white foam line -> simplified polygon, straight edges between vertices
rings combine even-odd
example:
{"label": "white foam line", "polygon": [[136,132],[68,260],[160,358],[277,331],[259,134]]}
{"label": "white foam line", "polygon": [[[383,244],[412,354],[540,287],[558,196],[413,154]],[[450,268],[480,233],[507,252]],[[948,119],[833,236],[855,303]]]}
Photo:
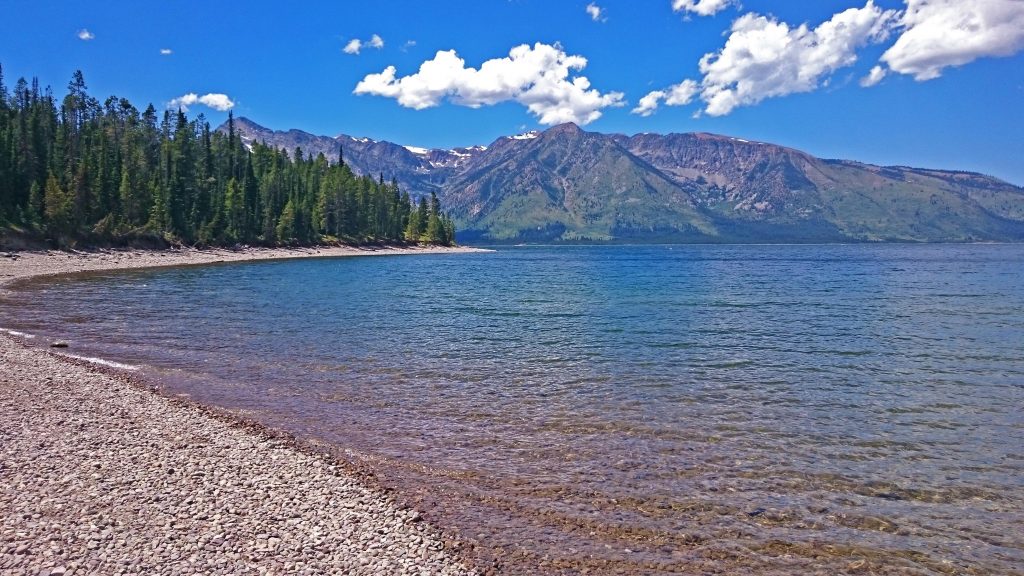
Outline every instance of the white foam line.
{"label": "white foam line", "polygon": [[25,338],[30,339],[35,338],[35,335],[22,332],[14,330],[6,329],[0,329],[1,330],[12,336]]}
{"label": "white foam line", "polygon": [[120,369],[134,371],[139,369],[137,366],[129,365],[99,358],[82,356],[66,353],[64,353],[59,355],[91,363],[110,367]]}

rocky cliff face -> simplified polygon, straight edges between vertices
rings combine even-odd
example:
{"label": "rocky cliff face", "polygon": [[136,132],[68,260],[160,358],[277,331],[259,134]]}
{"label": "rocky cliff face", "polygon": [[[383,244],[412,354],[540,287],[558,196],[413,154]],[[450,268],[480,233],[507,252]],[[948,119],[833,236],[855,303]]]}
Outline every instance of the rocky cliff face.
{"label": "rocky cliff face", "polygon": [[299,145],[304,153],[323,154],[335,162],[343,148],[345,161],[358,173],[395,177],[403,188],[415,196],[436,191],[457,222],[463,241],[707,241],[711,242],[918,241],[1024,240],[1024,190],[989,176],[974,173],[867,165],[852,161],[824,160],[787,147],[710,134],[640,134],[633,136],[587,132],[572,124],[495,140],[491,145],[443,150],[428,150],[344,135],[333,138],[314,136],[300,131],[276,132],[239,118],[235,127],[246,143],[258,141],[292,150]]}
{"label": "rocky cliff face", "polygon": [[695,199],[704,206],[712,207],[729,202],[736,210],[762,212],[781,209],[796,196],[816,186],[812,180],[820,171],[820,161],[804,153],[779,146],[708,134],[671,134],[666,136],[651,134],[641,134],[623,140],[623,146],[680,185],[700,191]]}

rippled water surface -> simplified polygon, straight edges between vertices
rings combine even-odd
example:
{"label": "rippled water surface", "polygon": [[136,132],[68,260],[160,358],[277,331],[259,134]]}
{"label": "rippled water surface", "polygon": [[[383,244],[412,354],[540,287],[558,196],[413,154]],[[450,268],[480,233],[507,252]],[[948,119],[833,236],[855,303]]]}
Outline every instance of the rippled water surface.
{"label": "rippled water surface", "polygon": [[0,305],[0,327],[68,339],[73,351],[142,366],[145,373],[178,391],[348,450],[348,457],[367,462],[433,519],[480,543],[480,557],[503,564],[507,572],[737,573],[1023,573],[1024,556],[1024,246],[986,245],[786,246],[512,247],[485,254],[323,259],[97,274],[27,284]]}

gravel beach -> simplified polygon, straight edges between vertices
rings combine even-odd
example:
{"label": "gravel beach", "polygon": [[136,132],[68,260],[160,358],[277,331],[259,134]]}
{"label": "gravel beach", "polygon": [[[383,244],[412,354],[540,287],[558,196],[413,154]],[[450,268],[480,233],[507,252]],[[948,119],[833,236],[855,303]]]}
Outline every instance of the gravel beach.
{"label": "gravel beach", "polygon": [[[177,399],[164,397],[122,375],[64,358],[0,333],[0,574],[17,574],[475,574],[458,555],[457,546],[447,545],[440,532],[386,493],[325,454],[303,448],[292,441]],[[310,256],[415,253],[472,249],[386,249],[322,248],[302,250],[187,250],[160,252],[20,253],[18,258],[0,258],[0,286],[19,278],[79,271]]]}

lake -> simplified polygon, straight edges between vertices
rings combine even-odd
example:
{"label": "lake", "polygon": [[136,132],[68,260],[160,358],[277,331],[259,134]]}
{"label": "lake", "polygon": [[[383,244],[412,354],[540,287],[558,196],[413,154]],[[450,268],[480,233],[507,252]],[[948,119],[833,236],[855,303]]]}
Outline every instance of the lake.
{"label": "lake", "polygon": [[477,547],[479,558],[500,563],[507,572],[739,573],[743,572],[920,574],[1005,573],[1024,570],[1024,245],[967,245],[702,246],[504,246],[493,253],[300,260],[102,273],[28,282],[1,301],[0,327],[69,340],[72,352],[131,364],[166,389],[335,447],[341,456],[371,467],[406,500]]}

